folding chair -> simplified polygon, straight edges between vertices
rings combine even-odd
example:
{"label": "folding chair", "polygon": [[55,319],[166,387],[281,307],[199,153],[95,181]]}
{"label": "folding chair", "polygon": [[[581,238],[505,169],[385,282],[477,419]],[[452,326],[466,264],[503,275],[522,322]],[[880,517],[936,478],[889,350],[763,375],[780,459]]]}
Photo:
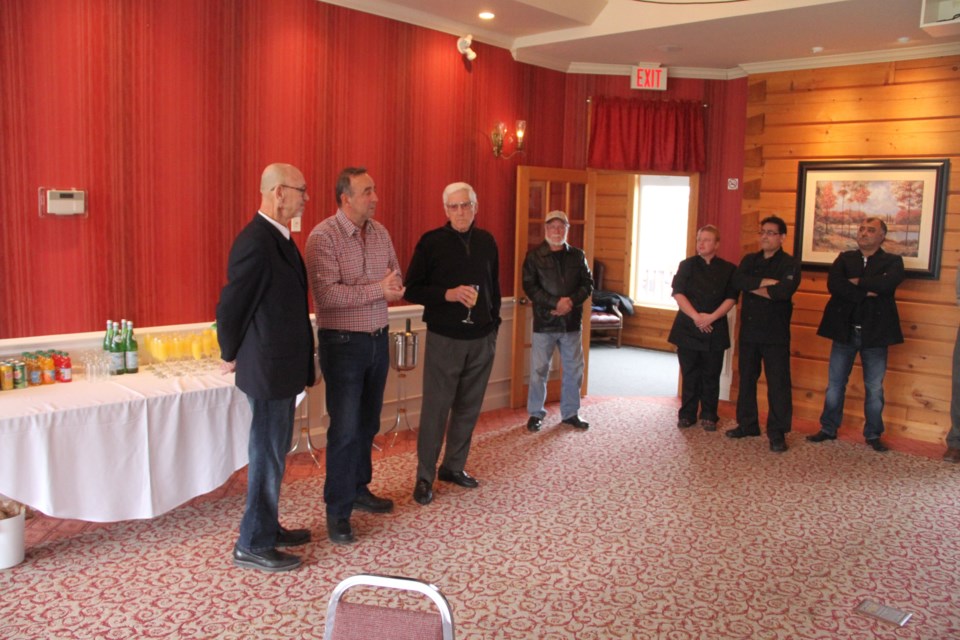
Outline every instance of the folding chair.
{"label": "folding chair", "polygon": [[[327,610],[324,640],[454,640],[455,635],[451,608],[447,600],[436,586],[415,579],[367,574],[362,574],[342,580],[333,591]],[[375,588],[385,588],[418,593],[428,597],[439,610],[434,612],[397,607],[355,603],[342,599],[347,590],[357,586]]]}

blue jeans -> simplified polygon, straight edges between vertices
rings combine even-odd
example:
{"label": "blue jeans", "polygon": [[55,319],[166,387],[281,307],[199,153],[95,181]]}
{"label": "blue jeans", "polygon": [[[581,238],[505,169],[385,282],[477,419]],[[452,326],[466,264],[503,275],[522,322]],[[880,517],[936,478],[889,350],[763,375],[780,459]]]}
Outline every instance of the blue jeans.
{"label": "blue jeans", "polygon": [[888,348],[884,347],[862,348],[860,330],[854,329],[851,343],[833,342],[830,355],[828,378],[828,383],[823,410],[820,418],[821,430],[825,433],[835,436],[842,422],[846,387],[857,353],[860,353],[865,391],[864,411],[865,419],[863,434],[865,439],[878,439],[884,430],[882,415],[884,403],[883,381],[886,369]]}
{"label": "blue jeans", "polygon": [[577,415],[580,405],[580,394],[583,378],[584,360],[582,348],[582,331],[570,332],[534,332],[532,336],[531,355],[531,365],[527,409],[529,415],[541,418],[546,416],[544,405],[546,397],[550,362],[555,348],[559,349],[561,360],[562,374],[560,412],[563,420]]}
{"label": "blue jeans", "polygon": [[957,336],[953,353],[952,370],[952,390],[950,410],[951,418],[951,428],[946,437],[947,446],[951,448],[960,448],[960,327],[958,327]]}
{"label": "blue jeans", "polygon": [[245,513],[241,519],[238,546],[242,551],[259,552],[274,548],[280,529],[278,513],[280,488],[285,469],[286,456],[292,437],[295,407],[295,397],[277,400],[261,400],[247,396],[253,415],[248,445],[248,483]]}
{"label": "blue jeans", "polygon": [[369,493],[367,486],[372,480],[371,454],[373,441],[380,429],[380,417],[389,365],[389,337],[386,331],[376,335],[353,332],[320,329],[319,334],[320,363],[326,387],[326,402],[330,420],[327,437],[324,497],[328,519],[350,518],[356,496]]}

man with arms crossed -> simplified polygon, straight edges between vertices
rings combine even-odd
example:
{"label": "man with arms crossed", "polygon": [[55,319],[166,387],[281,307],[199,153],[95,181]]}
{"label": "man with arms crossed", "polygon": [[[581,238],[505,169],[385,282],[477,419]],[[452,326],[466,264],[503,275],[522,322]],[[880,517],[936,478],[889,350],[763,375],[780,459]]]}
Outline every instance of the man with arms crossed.
{"label": "man with arms crossed", "polygon": [[308,529],[287,530],[280,525],[278,515],[280,490],[293,429],[296,395],[315,383],[312,333],[307,296],[307,278],[303,261],[286,225],[301,214],[308,198],[304,177],[298,169],[288,164],[272,164],[265,168],[260,182],[261,202],[259,211],[237,237],[229,254],[227,280],[216,309],[217,336],[223,360],[222,373],[236,372],[236,384],[247,396],[252,412],[248,451],[249,464],[246,505],[233,555],[235,565],[272,572],[296,569],[302,560],[276,548],[303,545],[311,540]]}
{"label": "man with arms crossed", "polygon": [[545,238],[543,243],[528,252],[523,265],[522,281],[523,289],[532,302],[533,312],[533,333],[531,351],[531,365],[527,408],[529,416],[526,428],[532,432],[540,431],[546,413],[544,405],[550,364],[555,348],[560,351],[562,372],[561,397],[561,422],[582,430],[589,429],[589,423],[579,418],[580,394],[583,378],[584,359],[582,347],[582,304],[589,299],[593,289],[592,277],[583,251],[567,244],[569,221],[565,213],[558,210],[547,214],[545,221]]}
{"label": "man with arms crossed", "polygon": [[863,433],[867,444],[880,453],[887,450],[880,437],[884,429],[882,414],[884,404],[883,383],[886,369],[888,346],[904,342],[894,295],[905,276],[903,260],[899,255],[886,253],[881,247],[887,232],[886,224],[878,218],[872,217],[861,222],[857,234],[858,249],[840,253],[830,268],[827,284],[830,295],[817,334],[832,340],[828,374],[828,385],[818,433],[807,437],[810,442],[834,440],[842,421],[846,387],[857,353],[860,354],[865,392],[864,408],[865,420]]}
{"label": "man with arms crossed", "polygon": [[388,303],[402,298],[404,291],[394,247],[385,227],[373,219],[378,201],[374,181],[364,168],[349,167],[340,172],[336,184],[337,213],[318,224],[310,234],[307,244],[308,271],[316,312],[321,370],[326,383],[326,399],[330,420],[327,438],[324,498],[326,503],[328,536],[334,543],[350,543],[355,540],[350,519],[353,508],[378,514],[392,511],[393,501],[373,495],[368,486],[372,479],[372,444],[380,428],[380,416],[389,362]]}
{"label": "man with arms crossed", "polygon": [[792,315],[792,297],[800,283],[801,273],[799,261],[783,251],[782,246],[787,230],[786,224],[780,217],[768,216],[761,221],[759,235],[761,251],[744,256],[734,275],[734,288],[743,293],[739,337],[739,368],[740,382],[736,412],[738,427],[725,433],[727,437],[740,438],[760,435],[757,399],[757,384],[762,367],[766,377],[768,406],[767,433],[771,451],[779,453],[787,450],[785,435],[792,427],[792,394],[790,368],[790,322]]}
{"label": "man with arms crossed", "polygon": [[[477,195],[469,184],[459,182],[446,186],[442,198],[448,224],[423,234],[416,247],[407,273],[405,298],[424,307],[423,319],[427,326],[423,381],[424,392],[418,435],[418,465],[414,499],[424,506],[433,500],[433,478],[474,489],[480,483],[464,469],[494,359],[501,306],[497,244],[490,233],[476,227]],[[437,461],[445,438],[446,442],[444,458],[437,472]]]}

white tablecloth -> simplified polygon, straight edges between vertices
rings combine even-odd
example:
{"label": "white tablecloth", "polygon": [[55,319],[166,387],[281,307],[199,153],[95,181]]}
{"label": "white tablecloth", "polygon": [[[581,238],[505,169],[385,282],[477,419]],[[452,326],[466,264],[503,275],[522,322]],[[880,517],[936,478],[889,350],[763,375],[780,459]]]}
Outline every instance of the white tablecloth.
{"label": "white tablecloth", "polygon": [[245,394],[235,387],[233,374],[208,373],[163,379],[147,371],[91,383],[80,378],[72,382],[11,391],[0,391],[0,493],[54,517],[103,522],[154,517],[222,485],[234,471],[247,464],[247,446],[251,414]]}

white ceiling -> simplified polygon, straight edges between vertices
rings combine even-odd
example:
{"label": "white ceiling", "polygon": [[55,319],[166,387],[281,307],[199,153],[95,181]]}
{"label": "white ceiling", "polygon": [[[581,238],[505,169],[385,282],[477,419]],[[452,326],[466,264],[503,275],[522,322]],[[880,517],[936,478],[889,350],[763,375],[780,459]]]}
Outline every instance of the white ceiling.
{"label": "white ceiling", "polygon": [[[456,35],[474,34],[474,41],[509,49],[519,61],[568,72],[626,75],[633,64],[658,63],[669,68],[670,75],[677,77],[727,78],[759,72],[960,54],[960,34],[935,37],[920,28],[921,0],[323,0],[327,2]],[[497,14],[493,21],[481,21],[476,14],[485,9]],[[927,0],[931,3],[960,4],[960,0]],[[824,48],[816,55],[812,47]]]}

